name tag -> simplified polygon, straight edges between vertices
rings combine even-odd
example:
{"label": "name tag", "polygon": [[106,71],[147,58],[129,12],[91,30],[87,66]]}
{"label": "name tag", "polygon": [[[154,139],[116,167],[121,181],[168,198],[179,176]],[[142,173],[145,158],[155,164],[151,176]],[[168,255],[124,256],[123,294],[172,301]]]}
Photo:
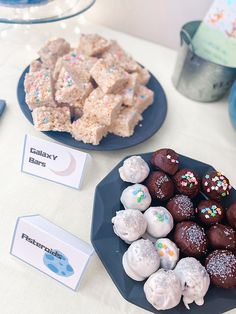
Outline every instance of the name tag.
{"label": "name tag", "polygon": [[23,172],[33,175],[58,183],[74,188],[79,189],[81,185],[86,165],[90,157],[88,154],[57,144],[31,136],[27,135],[25,137],[21,170]]}
{"label": "name tag", "polygon": [[79,282],[94,251],[91,245],[90,245],[39,215],[35,215],[33,216],[19,217],[16,224],[10,253],[14,256],[27,263],[68,287],[74,290],[78,290]]}

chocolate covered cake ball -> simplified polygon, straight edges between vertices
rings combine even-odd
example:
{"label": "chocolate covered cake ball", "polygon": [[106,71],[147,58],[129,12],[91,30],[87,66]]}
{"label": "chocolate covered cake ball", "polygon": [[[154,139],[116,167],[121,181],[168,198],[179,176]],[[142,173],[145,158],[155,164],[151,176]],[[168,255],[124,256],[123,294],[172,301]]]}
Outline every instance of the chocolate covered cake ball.
{"label": "chocolate covered cake ball", "polygon": [[209,171],[202,179],[202,187],[205,194],[211,199],[220,201],[221,200],[228,195],[229,195],[231,188],[231,186],[228,179],[220,172],[216,171]]}
{"label": "chocolate covered cake ball", "polygon": [[201,222],[206,225],[211,225],[219,222],[224,218],[225,212],[221,205],[215,201],[208,200],[204,200],[200,202],[196,209],[196,214]]}
{"label": "chocolate covered cake ball", "polygon": [[189,196],[191,198],[193,198],[199,193],[200,189],[200,181],[198,175],[192,170],[188,169],[184,168],[186,169],[182,169],[177,172],[174,177],[174,181],[177,191],[182,194]]}
{"label": "chocolate covered cake ball", "polygon": [[150,173],[146,181],[146,185],[152,197],[159,200],[164,201],[169,199],[173,196],[174,192],[174,185],[172,181],[168,175],[161,171],[155,171]]}
{"label": "chocolate covered cake ball", "polygon": [[219,224],[212,226],[207,232],[208,242],[209,240],[209,245],[214,249],[225,249],[229,250],[234,251],[236,250],[236,233],[233,229],[233,228],[220,224]]}
{"label": "chocolate covered cake ball", "polygon": [[157,169],[159,169],[171,175],[173,175],[178,171],[179,167],[179,157],[177,153],[174,150],[165,148],[163,149],[158,150],[152,154],[151,159],[151,164]]}
{"label": "chocolate covered cake ball", "polygon": [[208,243],[206,235],[204,229],[202,228],[197,224],[191,221],[183,221],[185,222],[178,223],[175,230],[174,235],[174,241],[184,255],[192,257],[200,257],[205,254],[207,253]]}
{"label": "chocolate covered cake ball", "polygon": [[226,214],[227,220],[229,225],[236,230],[236,202],[234,203],[230,206],[226,212]]}
{"label": "chocolate covered cake ball", "polygon": [[236,259],[235,255],[231,252],[226,250],[216,250],[209,254],[206,260],[206,269],[208,273],[210,276],[211,282],[215,285],[222,288],[236,288]]}
{"label": "chocolate covered cake ball", "polygon": [[194,209],[193,204],[191,200],[188,196],[184,195],[175,195],[167,204],[167,208],[173,217],[175,221],[180,222],[186,220],[192,220],[194,217]]}

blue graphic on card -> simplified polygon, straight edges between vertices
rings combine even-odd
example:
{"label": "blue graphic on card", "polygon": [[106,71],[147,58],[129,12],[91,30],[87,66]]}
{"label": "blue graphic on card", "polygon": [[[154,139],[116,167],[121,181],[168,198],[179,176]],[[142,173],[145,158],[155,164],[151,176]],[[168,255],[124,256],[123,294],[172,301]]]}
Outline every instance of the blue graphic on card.
{"label": "blue graphic on card", "polygon": [[56,274],[60,276],[67,277],[72,276],[74,273],[74,271],[72,267],[69,263],[68,258],[61,252],[57,250],[55,250],[52,252],[57,254],[45,253],[43,257],[43,261],[46,267],[51,271]]}

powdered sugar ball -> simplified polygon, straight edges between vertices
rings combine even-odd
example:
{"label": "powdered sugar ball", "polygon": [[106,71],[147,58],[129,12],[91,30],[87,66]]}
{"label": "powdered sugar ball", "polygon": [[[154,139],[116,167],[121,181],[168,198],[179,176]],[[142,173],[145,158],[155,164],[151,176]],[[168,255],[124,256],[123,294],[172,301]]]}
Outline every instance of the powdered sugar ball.
{"label": "powdered sugar ball", "polygon": [[123,210],[116,212],[116,216],[112,218],[113,227],[114,233],[127,243],[131,244],[130,243],[140,238],[145,232],[147,227],[147,223],[141,212],[137,210],[131,209],[126,209],[128,210]]}
{"label": "powdered sugar ball", "polygon": [[181,284],[179,279],[176,275],[173,270],[168,270],[160,269],[155,273],[150,276],[144,285],[144,292],[147,299],[150,304],[158,310],[165,310],[170,309],[178,305],[181,299],[182,293]]}
{"label": "powdered sugar ball", "polygon": [[128,276],[133,279],[137,281],[142,281],[156,271],[159,267],[160,263],[160,259],[156,249],[152,242],[149,240],[140,239],[132,243],[124,254],[122,259],[122,263],[125,271]]}
{"label": "powdered sugar ball", "polygon": [[164,207],[158,206],[160,207],[152,207],[148,208],[144,214],[144,216],[147,222],[147,233],[151,236],[155,238],[159,238],[167,236],[170,231],[172,230],[173,226],[173,220],[172,216],[166,208]]}
{"label": "powdered sugar ball", "polygon": [[150,205],[152,200],[148,190],[147,187],[141,184],[134,184],[134,185],[127,187],[122,193],[121,198],[121,202],[126,209],[136,209],[142,211],[146,210]]}
{"label": "powdered sugar ball", "polygon": [[206,270],[199,261],[192,257],[187,257],[182,259],[178,262],[176,268],[173,270],[178,277],[181,282],[181,285],[183,290],[182,295],[183,293],[183,301],[186,307],[189,309],[189,304],[194,302],[198,305],[204,305],[204,297],[208,290],[210,283],[210,278]]}
{"label": "powdered sugar ball", "polygon": [[147,177],[150,171],[148,164],[139,156],[132,156],[125,160],[122,167],[119,168],[119,171],[121,179],[126,182],[135,183],[140,183],[144,181]]}

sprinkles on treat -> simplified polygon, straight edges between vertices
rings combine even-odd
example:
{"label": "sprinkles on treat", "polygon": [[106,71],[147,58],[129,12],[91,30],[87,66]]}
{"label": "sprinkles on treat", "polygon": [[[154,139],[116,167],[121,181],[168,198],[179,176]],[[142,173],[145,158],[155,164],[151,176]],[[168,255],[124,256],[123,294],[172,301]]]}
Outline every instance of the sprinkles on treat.
{"label": "sprinkles on treat", "polygon": [[200,248],[202,244],[206,243],[204,229],[199,226],[195,224],[191,226],[186,226],[183,228],[182,235],[184,239],[186,237],[190,243],[196,246],[198,251],[202,251],[201,250]]}
{"label": "sprinkles on treat", "polygon": [[231,253],[230,255],[228,251],[221,251],[216,250],[211,254],[206,266],[207,271],[210,275],[211,276],[217,276],[219,277],[221,282],[223,283],[225,282],[227,278],[235,276],[234,275],[233,270],[231,269],[236,268],[236,260],[235,256]]}
{"label": "sprinkles on treat", "polygon": [[[209,219],[210,217],[214,217],[218,215],[222,215],[222,211],[221,208],[217,207],[219,206],[213,205],[210,207],[206,207],[202,209],[201,208],[201,213],[206,214],[204,215],[206,219]],[[196,211],[197,213],[197,210]]]}
{"label": "sprinkles on treat", "polygon": [[134,193],[132,194],[137,196],[137,202],[139,203],[144,199],[146,198],[146,193],[140,188],[142,187],[136,187],[133,192]]}
{"label": "sprinkles on treat", "polygon": [[178,212],[183,213],[183,215],[187,215],[192,216],[193,210],[193,205],[191,201],[188,196],[182,195],[176,195],[174,198],[174,202],[178,207]]}
{"label": "sprinkles on treat", "polygon": [[167,156],[166,156],[168,160],[170,160],[171,163],[176,163],[177,164],[180,162],[178,160],[173,158],[169,153]]}
{"label": "sprinkles on treat", "polygon": [[231,186],[229,183],[228,179],[220,172],[215,172],[215,171],[211,173],[213,174],[206,174],[204,177],[205,181],[203,184],[206,189],[206,192],[209,193],[212,191],[216,191],[216,192],[223,197],[229,195],[229,192],[232,187]]}
{"label": "sprinkles on treat", "polygon": [[198,185],[198,183],[197,179],[194,174],[190,171],[187,171],[183,176],[182,174],[181,186],[185,186],[185,187],[189,186],[191,189],[194,185]]}
{"label": "sprinkles on treat", "polygon": [[169,248],[166,244],[160,243],[158,243],[157,246],[160,250],[159,251],[159,255],[162,256],[167,255],[165,254],[172,256],[174,256],[175,252]]}

